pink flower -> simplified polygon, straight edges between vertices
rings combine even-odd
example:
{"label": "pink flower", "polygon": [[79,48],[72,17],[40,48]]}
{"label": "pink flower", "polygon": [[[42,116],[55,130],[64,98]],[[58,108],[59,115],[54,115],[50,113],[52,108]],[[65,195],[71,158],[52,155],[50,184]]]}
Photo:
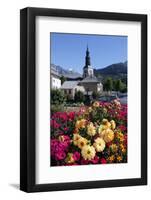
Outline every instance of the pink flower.
{"label": "pink flower", "polygon": [[71,112],[67,114],[69,115],[68,116],[69,120],[74,120],[75,114],[75,112]]}
{"label": "pink flower", "polygon": [[122,131],[126,131],[126,127],[123,125],[119,125],[118,128]]}
{"label": "pink flower", "polygon": [[97,164],[99,161],[99,157],[97,156],[95,156],[94,159],[93,159],[90,161],[94,164]]}
{"label": "pink flower", "polygon": [[51,124],[52,128],[58,129],[60,126],[61,125],[57,123],[56,120],[51,120]]}
{"label": "pink flower", "polygon": [[68,131],[69,129],[70,128],[66,127],[65,126],[64,131]]}
{"label": "pink flower", "polygon": [[76,152],[73,153],[73,158],[76,162],[77,161],[80,159],[80,153],[76,151]]}
{"label": "pink flower", "polygon": [[106,164],[107,162],[105,158],[101,158],[100,160],[101,164]]}
{"label": "pink flower", "polygon": [[66,155],[65,152],[59,152],[55,154],[55,156],[56,160],[61,160],[65,159]]}
{"label": "pink flower", "polygon": [[66,157],[66,153],[68,149],[70,143],[70,139],[69,136],[64,136],[65,135],[61,136],[58,136],[62,139],[58,140],[60,139],[51,139],[51,156],[56,160],[62,160]]}
{"label": "pink flower", "polygon": [[84,159],[81,160],[81,165],[84,165],[89,164],[89,161]]}
{"label": "pink flower", "polygon": [[127,145],[127,133],[126,135],[125,133],[124,138],[125,145]]}
{"label": "pink flower", "polygon": [[68,163],[64,165],[67,166],[74,166],[75,164],[75,166],[79,164],[76,163]]}

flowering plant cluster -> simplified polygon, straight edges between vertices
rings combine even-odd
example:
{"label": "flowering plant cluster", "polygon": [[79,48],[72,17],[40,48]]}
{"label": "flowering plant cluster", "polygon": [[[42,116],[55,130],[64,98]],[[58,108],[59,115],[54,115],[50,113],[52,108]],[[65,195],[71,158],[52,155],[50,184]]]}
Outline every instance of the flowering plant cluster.
{"label": "flowering plant cluster", "polygon": [[89,107],[82,107],[80,112],[58,112],[53,114],[51,120],[51,165],[54,166],[77,165],[90,164],[123,163],[127,163],[127,105],[121,105],[118,100],[115,100],[110,103],[105,103],[95,102]]}

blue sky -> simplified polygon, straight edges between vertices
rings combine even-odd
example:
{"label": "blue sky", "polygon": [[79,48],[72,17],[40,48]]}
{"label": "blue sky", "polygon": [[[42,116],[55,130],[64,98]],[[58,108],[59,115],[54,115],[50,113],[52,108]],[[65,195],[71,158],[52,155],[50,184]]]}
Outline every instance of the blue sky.
{"label": "blue sky", "polygon": [[62,66],[65,69],[72,69],[77,72],[82,72],[82,68],[84,67],[85,63],[85,58],[87,43],[89,48],[91,60],[91,65],[95,68],[103,68],[109,65],[114,63],[123,62],[127,61],[127,37],[125,36],[118,36],[96,35],[74,34],[56,33],[51,33],[50,36],[50,53],[51,57],[50,62],[54,64]]}

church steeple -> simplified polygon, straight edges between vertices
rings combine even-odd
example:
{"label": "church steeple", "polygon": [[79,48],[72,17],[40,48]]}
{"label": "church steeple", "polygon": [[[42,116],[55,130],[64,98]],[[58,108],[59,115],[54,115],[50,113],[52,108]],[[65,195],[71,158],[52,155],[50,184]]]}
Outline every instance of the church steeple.
{"label": "church steeple", "polygon": [[90,59],[90,55],[88,47],[88,44],[87,46],[85,60],[85,66],[83,68],[83,76],[84,78],[89,77],[93,78],[92,77],[94,76],[93,69],[91,65]]}
{"label": "church steeple", "polygon": [[87,47],[85,59],[85,66],[87,66],[87,67],[91,65],[90,59],[90,55],[88,47],[88,44]]}

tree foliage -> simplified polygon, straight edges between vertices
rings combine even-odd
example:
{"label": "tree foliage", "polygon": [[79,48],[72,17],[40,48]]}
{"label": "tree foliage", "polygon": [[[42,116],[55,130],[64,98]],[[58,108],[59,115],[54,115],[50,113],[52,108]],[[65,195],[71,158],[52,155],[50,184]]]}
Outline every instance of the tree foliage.
{"label": "tree foliage", "polygon": [[58,89],[52,89],[51,92],[51,104],[59,105],[65,103],[66,99],[65,95],[64,95],[63,91],[62,91]]}
{"label": "tree foliage", "polygon": [[67,80],[66,77],[62,76],[60,78],[61,81],[61,85]]}
{"label": "tree foliage", "polygon": [[96,100],[99,98],[100,94],[99,92],[95,91],[93,91],[92,96],[93,99]]}
{"label": "tree foliage", "polygon": [[122,83],[121,79],[117,79],[119,80],[114,80],[114,85],[113,83],[114,87],[114,90],[118,92],[127,92],[127,86],[123,81]]}
{"label": "tree foliage", "polygon": [[110,77],[106,79],[103,86],[105,91],[112,91],[113,87],[113,81],[111,77]]}
{"label": "tree foliage", "polygon": [[75,102],[81,102],[79,103],[84,102],[85,98],[85,97],[83,93],[84,92],[78,91],[75,92],[75,97],[74,98]]}

